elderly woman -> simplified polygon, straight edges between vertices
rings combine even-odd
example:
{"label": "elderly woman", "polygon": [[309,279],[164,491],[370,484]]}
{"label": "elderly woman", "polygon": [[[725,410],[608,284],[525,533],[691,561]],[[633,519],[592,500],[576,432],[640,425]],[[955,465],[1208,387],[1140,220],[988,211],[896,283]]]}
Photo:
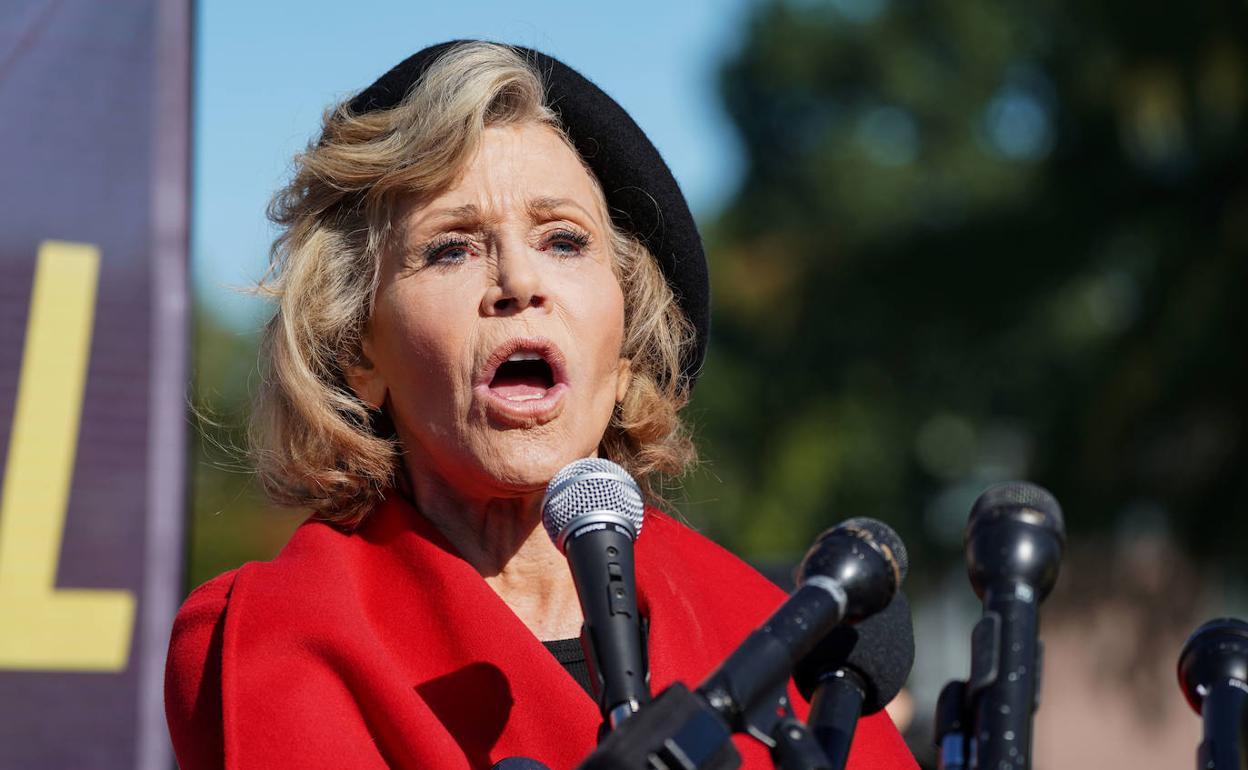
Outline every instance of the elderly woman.
{"label": "elderly woman", "polygon": [[[298,158],[293,181],[276,197],[271,214],[282,227],[267,284],[279,306],[263,338],[266,373],[253,432],[260,477],[274,500],[314,512],[277,557],[223,574],[192,592],[175,621],[167,668],[167,715],[181,768],[487,768],[506,756],[532,757],[554,768],[572,768],[594,748],[599,719],[576,642],[583,621],[569,567],[540,524],[544,486],[559,469],[580,457],[605,456],[624,466],[652,493],[657,474],[679,474],[695,455],[679,416],[706,346],[707,294],[704,257],[686,205],[655,149],[616,103],[565,65],[535,52],[488,43],[460,42],[422,50],[327,116],[321,139]],[[647,620],[652,690],[701,680],[784,596],[740,561],[651,507],[636,553],[639,608]],[[886,715],[860,726],[852,766],[914,767]],[[764,748],[739,741],[747,768],[771,766]]]}

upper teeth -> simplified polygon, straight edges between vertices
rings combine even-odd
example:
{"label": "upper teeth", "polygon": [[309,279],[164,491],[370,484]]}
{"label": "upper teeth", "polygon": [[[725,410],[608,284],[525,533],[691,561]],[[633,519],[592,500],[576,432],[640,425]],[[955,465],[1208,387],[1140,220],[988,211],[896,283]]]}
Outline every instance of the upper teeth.
{"label": "upper teeth", "polygon": [[542,356],[540,354],[533,352],[515,352],[506,361],[523,361],[542,360]]}

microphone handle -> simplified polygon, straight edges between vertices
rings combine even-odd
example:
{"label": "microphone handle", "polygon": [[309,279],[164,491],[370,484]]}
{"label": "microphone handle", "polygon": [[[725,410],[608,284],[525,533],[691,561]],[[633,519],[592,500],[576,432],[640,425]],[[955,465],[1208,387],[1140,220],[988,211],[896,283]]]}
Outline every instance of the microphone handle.
{"label": "microphone handle", "polygon": [[1028,770],[1031,766],[1033,713],[1038,704],[1038,687],[1041,650],[1038,640],[1038,610],[1035,591],[1023,582],[1010,582],[989,588],[984,592],[984,614],[973,630],[971,675],[967,684],[968,698],[973,704],[973,722],[970,766],[972,770],[1008,767],[1018,770]]}
{"label": "microphone handle", "polygon": [[1243,681],[1228,680],[1213,686],[1205,697],[1202,705],[1203,739],[1197,751],[1197,770],[1241,770],[1248,766],[1248,692]]}
{"label": "microphone handle", "polygon": [[568,535],[565,551],[576,585],[584,619],[583,642],[588,646],[587,661],[600,710],[610,729],[614,729],[625,719],[650,700],[648,681],[648,666],[637,605],[632,535],[615,526],[591,523]]}
{"label": "microphone handle", "polygon": [[865,685],[860,676],[852,670],[841,669],[822,678],[816,688],[811,700],[808,722],[815,737],[829,761],[829,767],[838,770],[845,767],[865,697]]}
{"label": "microphone handle", "polygon": [[736,731],[745,730],[744,717],[763,697],[772,694],[778,686],[788,679],[795,664],[844,617],[846,604],[844,588],[830,578],[812,577],[803,584],[756,630],[750,634],[697,689]]}

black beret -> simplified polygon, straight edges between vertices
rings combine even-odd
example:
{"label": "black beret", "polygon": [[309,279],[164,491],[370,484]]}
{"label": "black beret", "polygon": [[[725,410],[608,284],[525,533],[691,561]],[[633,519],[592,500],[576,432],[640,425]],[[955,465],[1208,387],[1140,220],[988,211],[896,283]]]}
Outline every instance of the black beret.
{"label": "black beret", "polygon": [[[619,104],[581,74],[554,58],[524,47],[508,46],[532,63],[542,75],[547,103],[558,116],[571,141],[600,182],[615,225],[639,239],[655,257],[684,314],[694,326],[697,338],[681,365],[686,385],[691,389],[705,357],[710,323],[710,294],[707,264],[702,242],[687,204],[673,175],[648,137]],[[454,46],[471,41],[458,40],[427,47],[401,62],[353,98],[347,107],[354,115],[397,106],[429,67],[441,55]]]}

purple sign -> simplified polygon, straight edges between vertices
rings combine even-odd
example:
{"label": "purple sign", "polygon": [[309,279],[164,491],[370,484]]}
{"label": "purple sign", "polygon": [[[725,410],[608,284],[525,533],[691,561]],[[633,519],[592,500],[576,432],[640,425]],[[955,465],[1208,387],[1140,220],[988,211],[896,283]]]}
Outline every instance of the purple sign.
{"label": "purple sign", "polygon": [[167,768],[172,764],[161,704],[163,664],[170,623],[181,596],[185,506],[185,395],[188,348],[187,258],[190,24],[190,0],[6,0],[0,21],[0,263],[0,768]]}

